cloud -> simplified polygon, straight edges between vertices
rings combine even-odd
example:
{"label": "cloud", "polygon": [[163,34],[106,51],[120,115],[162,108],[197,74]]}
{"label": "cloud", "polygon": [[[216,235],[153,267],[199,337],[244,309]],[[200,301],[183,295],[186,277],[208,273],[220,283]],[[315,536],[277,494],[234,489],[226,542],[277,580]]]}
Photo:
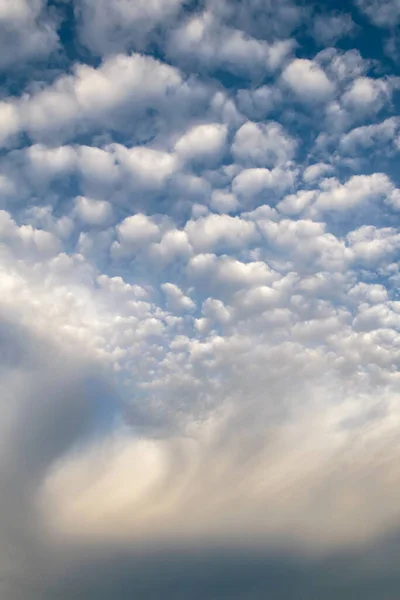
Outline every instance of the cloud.
{"label": "cloud", "polygon": [[232,183],[232,190],[238,196],[245,206],[249,203],[252,204],[257,201],[258,196],[263,199],[258,202],[260,205],[265,198],[271,197],[272,202],[275,194],[279,194],[286,190],[293,184],[296,174],[292,171],[278,168],[270,170],[270,169],[257,167],[245,169],[238,174],[234,179]]}
{"label": "cloud", "polygon": [[227,132],[227,126],[217,123],[213,124],[209,124],[199,125],[192,128],[181,137],[177,141],[174,149],[178,156],[185,161],[204,161],[211,160],[211,164],[214,164],[214,161],[222,157],[225,147]]}
{"label": "cloud", "polygon": [[256,230],[253,223],[244,220],[237,217],[233,217],[226,215],[210,215],[195,221],[189,221],[186,226],[186,230],[190,242],[197,252],[211,250],[214,246],[231,247],[245,245],[256,236]]}
{"label": "cloud", "polygon": [[303,180],[308,184],[314,183],[317,180],[322,177],[326,174],[331,172],[333,168],[331,165],[324,163],[317,163],[311,165],[306,168],[303,174]]}
{"label": "cloud", "polygon": [[379,4],[374,1],[376,0],[357,0],[356,4],[360,10],[366,14],[372,22],[374,24],[380,27],[392,27],[395,22],[396,24],[400,16],[400,6],[398,0],[385,0]]}
{"label": "cloud", "polygon": [[334,85],[327,76],[326,74],[317,63],[308,59],[295,59],[285,68],[282,74],[282,80],[294,93],[300,100],[307,103],[324,102],[328,100],[334,93]]}
{"label": "cloud", "polygon": [[134,48],[141,49],[146,46],[155,28],[160,25],[166,26],[174,20],[182,5],[182,0],[151,0],[145,3],[139,2],[132,4],[128,3],[123,0],[116,0],[110,3],[105,0],[98,1],[88,0],[75,0],[75,12],[78,19],[78,29],[81,42],[95,54],[100,55],[110,54]]}
{"label": "cloud", "polygon": [[375,152],[378,148],[382,151],[390,151],[394,147],[397,151],[398,141],[398,135],[399,123],[397,117],[391,117],[379,123],[358,127],[352,130],[343,136],[340,142],[340,149],[343,153],[358,155],[360,151],[368,149],[371,152]]}
{"label": "cloud", "polygon": [[[0,2],[0,27],[8,32],[0,93],[0,496],[0,595],[8,600],[130,597],[256,600],[267,597],[398,598],[399,477],[398,473],[400,307],[398,303],[400,242],[397,224],[400,198],[396,175],[399,144],[397,76],[382,48],[381,34],[354,13],[318,12],[311,5],[282,0],[207,1],[198,6],[178,0],[139,2],[77,0],[72,3],[16,2],[8,5]],[[372,34],[369,54],[363,48],[365,33]]]}
{"label": "cloud", "polygon": [[315,190],[302,190],[294,194],[290,194],[284,197],[284,198],[277,206],[278,210],[279,210],[285,214],[292,215],[298,214],[302,212],[314,202],[316,195]]}
{"label": "cloud", "polygon": [[0,35],[1,41],[0,50],[0,66],[3,70],[28,60],[46,59],[48,55],[57,49],[59,42],[57,30],[58,25],[56,17],[47,12],[45,0],[16,0],[12,2],[3,2],[0,7]]}
{"label": "cloud", "polygon": [[271,43],[255,38],[241,30],[224,25],[214,13],[208,11],[190,18],[184,23],[171,33],[168,43],[168,55],[184,64],[190,61],[195,63],[198,68],[210,70],[221,68],[233,73],[245,76],[256,76],[263,73],[276,70],[290,53],[294,43],[290,40],[279,40]]}
{"label": "cloud", "polygon": [[75,202],[76,216],[89,225],[98,226],[106,224],[112,217],[112,206],[107,202],[106,202],[80,196],[76,198]]}
{"label": "cloud", "polygon": [[0,142],[3,143],[7,141],[11,137],[19,132],[20,128],[20,119],[17,108],[10,102],[0,102]]}
{"label": "cloud", "polygon": [[[246,430],[251,423],[253,442],[261,412],[246,411],[245,425],[240,426],[243,412],[235,413],[221,424],[215,419],[201,428],[195,438],[153,441],[138,441],[122,434],[88,450],[83,455],[75,454],[58,464],[45,484],[43,500],[50,512],[55,533],[93,540],[141,540],[150,544],[178,540],[183,544],[191,539],[212,541],[216,532],[220,540],[234,540],[240,545],[243,523],[255,542],[290,534],[293,543],[299,538],[306,549],[312,546],[363,543],[393,519],[395,523],[399,515],[396,503],[392,501],[385,520],[375,512],[370,503],[361,502],[366,493],[372,493],[371,476],[376,484],[383,481],[380,460],[390,468],[392,458],[376,458],[372,464],[361,449],[367,444],[378,452],[384,448],[374,439],[382,425],[378,422],[358,425],[356,442],[349,440],[353,437],[361,404],[367,401],[362,397],[356,397],[338,407],[331,406],[328,411],[325,399],[323,416],[318,410],[318,403],[305,419],[291,425],[281,425],[268,404],[265,411],[276,424],[270,442],[253,449]],[[204,348],[191,347],[191,360],[196,361],[213,350],[223,365],[226,352],[233,351],[232,345],[215,338]],[[335,491],[333,503],[318,502],[328,488],[332,491],[332,484]],[[370,475],[354,487],[354,474],[359,472]],[[135,470],[136,484],[130,485],[131,464],[141,465]],[[250,361],[245,360],[249,373],[243,376],[245,382],[254,374]],[[269,395],[290,393],[288,386],[275,391],[270,389]],[[395,481],[390,485],[392,499],[397,498],[398,490]],[[328,520],[337,524],[327,532],[321,524]],[[282,349],[275,352],[277,361],[289,355]],[[262,518],[266,501],[269,507],[271,519]],[[235,449],[242,447],[245,454],[235,460]],[[343,420],[350,424],[340,432],[336,428]],[[114,488],[114,495],[105,494],[112,480]],[[347,448],[351,448],[351,468],[346,457]],[[310,352],[308,359],[319,360],[318,353]],[[317,426],[319,433],[309,437],[309,430]],[[265,479],[259,479],[260,468],[266,474]],[[176,482],[172,488],[166,483],[172,479]],[[257,352],[251,351],[251,361],[256,358]],[[292,444],[293,440],[297,441],[295,453]]]}
{"label": "cloud", "polygon": [[171,310],[179,312],[189,311],[194,309],[196,305],[190,297],[185,295],[179,287],[174,284],[170,283],[161,284],[161,288],[166,295],[167,303]]}
{"label": "cloud", "polygon": [[269,115],[281,100],[281,94],[278,88],[266,85],[264,85],[254,89],[240,89],[237,94],[237,100],[238,106],[242,112],[250,118],[261,119]]}
{"label": "cloud", "polygon": [[215,5],[211,1],[209,5],[216,13],[229,23],[250,34],[263,39],[280,39],[289,37],[291,34],[303,21],[307,17],[308,11],[303,9],[291,0],[282,0],[278,8],[272,0],[246,0],[238,6],[234,6],[226,0],[223,0]]}
{"label": "cloud", "polygon": [[132,253],[140,251],[143,246],[152,242],[159,241],[161,236],[159,228],[152,220],[145,215],[139,213],[126,218],[123,222],[118,225],[117,230],[118,242],[113,243],[113,251],[116,256]]}
{"label": "cloud", "polygon": [[236,132],[232,147],[232,153],[237,162],[240,162],[248,166],[255,165],[262,167],[273,168],[284,164],[293,158],[297,144],[295,140],[288,135],[280,124],[272,122],[265,124],[259,124],[248,121]]}
{"label": "cloud", "polygon": [[43,256],[56,254],[58,249],[58,240],[49,232],[35,229],[29,225],[23,225],[19,227],[7,212],[3,210],[0,213],[0,238],[7,246],[12,248],[15,253],[20,253],[24,256],[29,255]]}
{"label": "cloud", "polygon": [[117,161],[125,172],[131,176],[137,185],[147,188],[159,188],[164,184],[166,180],[177,168],[177,161],[174,155],[158,150],[138,146],[130,148],[117,144],[110,146],[108,150],[115,155]]}
{"label": "cloud", "polygon": [[365,77],[360,77],[353,82],[349,90],[345,92],[342,98],[343,105],[351,110],[364,111],[368,112],[372,109],[376,113],[379,109],[390,97],[391,92],[389,83],[387,81],[379,80],[375,80]]}
{"label": "cloud", "polygon": [[356,25],[352,19],[351,15],[347,13],[339,14],[317,15],[313,21],[313,34],[318,44],[325,46],[333,45],[341,38],[350,36],[355,33]]}
{"label": "cloud", "polygon": [[138,54],[127,55],[119,54],[108,58],[97,68],[84,64],[76,64],[72,75],[61,75],[55,82],[41,90],[1,105],[1,110],[9,123],[4,134],[10,136],[20,132],[26,132],[36,140],[48,141],[50,139],[64,140],[80,129],[89,131],[103,126],[106,121],[109,128],[118,130],[126,126],[125,119],[120,117],[129,111],[138,121],[151,111],[158,112],[169,111],[168,106],[173,97],[181,104],[184,112],[190,108],[186,103],[195,101],[195,85],[192,94],[191,85],[186,85],[178,70],[151,57]]}
{"label": "cloud", "polygon": [[396,255],[399,247],[400,238],[395,229],[389,228],[379,229],[373,226],[364,226],[354,231],[347,235],[355,260],[362,262],[370,266],[390,257]]}
{"label": "cloud", "polygon": [[335,178],[330,178],[324,181],[322,185],[322,190],[317,199],[316,205],[318,209],[327,210],[340,210],[352,208],[363,202],[376,198],[388,196],[393,191],[393,185],[385,174],[376,173],[370,176],[364,175],[355,175],[344,184],[340,184]]}

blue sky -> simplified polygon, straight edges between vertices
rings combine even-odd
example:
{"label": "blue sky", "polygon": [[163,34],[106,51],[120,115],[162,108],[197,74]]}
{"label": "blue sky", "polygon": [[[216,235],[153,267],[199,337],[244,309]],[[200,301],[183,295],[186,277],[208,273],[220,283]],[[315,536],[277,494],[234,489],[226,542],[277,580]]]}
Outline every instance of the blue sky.
{"label": "blue sky", "polygon": [[335,597],[395,600],[400,582],[396,570],[400,522],[399,433],[400,300],[399,295],[400,127],[399,0],[360,0],[322,3],[263,0],[146,0],[0,0],[0,489],[0,593],[9,600],[81,597],[237,599]]}

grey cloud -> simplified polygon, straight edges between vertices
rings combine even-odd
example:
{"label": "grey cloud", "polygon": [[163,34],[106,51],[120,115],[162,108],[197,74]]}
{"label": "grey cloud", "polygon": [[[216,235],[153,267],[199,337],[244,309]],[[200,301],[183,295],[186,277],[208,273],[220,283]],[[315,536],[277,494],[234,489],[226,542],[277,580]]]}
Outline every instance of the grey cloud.
{"label": "grey cloud", "polygon": [[365,13],[374,24],[380,27],[392,28],[395,23],[397,23],[400,17],[400,4],[398,0],[385,0],[382,2],[376,2],[376,0],[356,0],[356,4],[361,11]]}
{"label": "grey cloud", "polygon": [[313,33],[317,43],[323,46],[333,45],[340,39],[344,37],[350,36],[355,33],[357,27],[350,14],[346,13],[341,14],[337,14],[317,15],[313,20]]}
{"label": "grey cloud", "polygon": [[81,593],[88,598],[107,600],[116,596],[124,600],[135,594],[154,600],[170,597],[184,600],[189,596],[197,600],[226,600],[230,598],[237,600],[260,600],[269,594],[280,600],[305,600],[316,594],[323,600],[332,600],[339,595],[345,600],[350,600],[357,594],[368,600],[372,600],[378,595],[385,600],[395,600],[398,583],[398,577],[393,566],[382,565],[381,569],[370,568],[378,553],[388,559],[393,545],[389,542],[386,546],[374,548],[364,555],[340,555],[330,560],[309,563],[283,555],[272,555],[268,553],[242,553],[224,549],[179,550],[174,548],[165,553],[161,551],[151,556],[143,557],[116,552],[111,559],[85,560],[60,579],[60,583],[52,586],[42,598],[52,598],[55,594],[62,600]]}
{"label": "grey cloud", "polygon": [[110,384],[98,374],[95,365],[78,361],[62,349],[59,342],[50,341],[18,322],[13,315],[2,310],[0,321],[0,368],[2,387],[0,407],[1,423],[0,428],[1,434],[0,485],[1,489],[0,526],[1,537],[0,548],[0,592],[12,600],[22,600],[28,597],[43,597],[50,574],[51,555],[47,553],[35,499],[37,489],[44,474],[54,460],[76,444],[82,441],[96,429],[104,413],[112,415],[115,407]]}
{"label": "grey cloud", "polygon": [[57,30],[58,26],[58,20],[57,15],[46,10],[46,0],[14,0],[10,2],[4,2],[0,8],[0,68],[5,69],[22,64],[33,59],[44,59],[58,47],[59,41]]}
{"label": "grey cloud", "polygon": [[183,0],[151,0],[147,2],[139,1],[132,3],[128,3],[121,0],[115,0],[111,3],[106,0],[74,0],[74,6],[75,14],[78,21],[78,30],[81,43],[94,53],[100,56],[133,49],[142,50],[152,41],[157,38],[154,31],[157,27],[162,26],[165,30],[174,23],[183,4]]}

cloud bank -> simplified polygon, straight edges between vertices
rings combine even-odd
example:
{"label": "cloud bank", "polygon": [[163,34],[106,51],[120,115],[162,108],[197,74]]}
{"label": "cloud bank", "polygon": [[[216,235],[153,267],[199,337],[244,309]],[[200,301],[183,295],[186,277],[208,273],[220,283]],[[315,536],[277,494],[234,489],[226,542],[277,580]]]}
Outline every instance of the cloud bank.
{"label": "cloud bank", "polygon": [[[398,3],[365,1],[326,9],[307,3],[248,0],[238,3],[211,0],[193,5],[175,0],[49,2],[22,0],[0,5],[2,83],[0,93],[0,592],[7,600],[87,598],[262,599],[269,594],[274,598],[397,598],[400,519],[400,418],[399,183],[396,167],[400,148],[399,85],[396,62]],[[366,50],[365,35],[374,39]]]}

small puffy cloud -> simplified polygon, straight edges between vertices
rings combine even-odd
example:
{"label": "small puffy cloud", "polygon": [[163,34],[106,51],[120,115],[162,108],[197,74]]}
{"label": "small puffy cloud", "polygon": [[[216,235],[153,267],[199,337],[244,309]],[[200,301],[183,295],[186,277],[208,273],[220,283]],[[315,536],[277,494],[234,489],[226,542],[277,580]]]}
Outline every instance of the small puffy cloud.
{"label": "small puffy cloud", "polygon": [[196,305],[190,297],[184,294],[180,288],[176,285],[172,283],[165,283],[160,286],[166,296],[167,304],[168,308],[173,311],[177,312],[181,312],[190,311],[194,309]]}
{"label": "small puffy cloud", "polygon": [[375,173],[372,175],[356,175],[350,178],[345,184],[341,184],[336,178],[325,179],[321,184],[322,191],[318,194],[315,207],[320,210],[345,210],[353,208],[367,201],[390,195],[394,187],[387,175],[380,173]]}
{"label": "small puffy cloud", "polygon": [[107,148],[114,155],[116,160],[127,174],[132,177],[135,183],[144,188],[151,189],[158,189],[165,183],[166,179],[172,175],[178,166],[176,157],[172,154],[146,147],[140,147],[140,146],[129,148],[119,144],[115,144]]}
{"label": "small puffy cloud", "polygon": [[303,174],[303,181],[308,184],[312,184],[316,181],[332,171],[334,169],[331,165],[324,163],[316,163],[308,166],[305,170]]}
{"label": "small puffy cloud", "polygon": [[310,259],[326,271],[339,271],[347,266],[350,256],[343,240],[326,231],[326,225],[322,222],[316,222],[310,219],[293,220],[289,219],[283,219],[277,222],[267,220],[259,222],[259,227],[262,233],[268,241],[277,251],[281,251],[296,271],[307,271]]}
{"label": "small puffy cloud", "polygon": [[288,195],[277,205],[277,209],[283,213],[289,215],[295,215],[300,213],[304,211],[315,200],[316,194],[316,190],[299,190],[296,194],[292,194]]}
{"label": "small puffy cloud", "polygon": [[132,48],[141,48],[145,46],[149,36],[154,28],[161,24],[165,24],[177,15],[182,4],[182,0],[149,0],[145,2],[127,2],[123,0],[75,0],[75,10],[78,21],[79,34],[81,43],[91,50],[95,54],[100,55],[109,54]]}
{"label": "small puffy cloud", "polygon": [[210,123],[195,126],[188,131],[181,137],[177,141],[174,148],[177,155],[184,161],[212,161],[220,159],[222,157],[225,147],[227,135],[227,126],[217,123]]}
{"label": "small puffy cloud", "polygon": [[364,58],[356,47],[345,51],[334,48],[327,48],[318,53],[316,60],[323,65],[330,78],[338,82],[342,85],[351,82],[355,79],[366,74],[371,66],[370,61]]}
{"label": "small puffy cloud", "polygon": [[343,135],[340,141],[340,151],[345,154],[356,155],[363,151],[374,152],[378,150],[382,152],[392,149],[399,149],[399,144],[400,120],[396,117],[391,117],[379,123],[361,126],[353,129],[349,132]]}
{"label": "small puffy cloud", "polygon": [[239,248],[245,246],[257,237],[257,232],[254,223],[245,220],[238,217],[232,217],[228,215],[219,215],[213,214],[194,221],[189,221],[186,226],[186,231],[191,244],[197,252],[208,252],[216,247],[229,248]]}
{"label": "small puffy cloud", "polygon": [[356,4],[361,11],[365,13],[374,24],[381,27],[386,27],[390,28],[400,20],[400,5],[398,0],[384,0],[380,1],[374,0],[356,0]]}
{"label": "small puffy cloud", "polygon": [[378,228],[374,226],[368,226],[366,225],[348,234],[347,239],[355,261],[358,261],[369,266],[375,265],[384,259],[388,259],[396,253],[400,247],[400,235],[394,228]]}
{"label": "small puffy cloud", "polygon": [[59,251],[59,241],[57,237],[50,232],[35,228],[30,225],[18,225],[7,211],[0,210],[0,243],[11,250],[15,255],[27,260],[31,259],[36,260],[54,255]]}
{"label": "small puffy cloud", "polygon": [[76,148],[77,156],[77,167],[86,183],[97,184],[103,189],[109,185],[113,185],[118,178],[119,174],[119,170],[117,164],[115,149],[103,148],[81,145]]}
{"label": "small puffy cloud", "polygon": [[0,4],[0,68],[7,68],[28,60],[45,58],[57,48],[59,41],[57,30],[57,19],[46,10],[46,0],[3,0]]}
{"label": "small puffy cloud", "polygon": [[47,181],[53,178],[67,175],[74,171],[77,165],[77,156],[74,148],[68,146],[50,147],[40,144],[36,144],[29,147],[26,152],[26,156],[28,163],[29,175],[36,181]]}
{"label": "small puffy cloud", "polygon": [[351,288],[348,294],[351,299],[358,303],[361,302],[367,302],[371,304],[374,304],[386,302],[388,299],[388,294],[386,289],[383,285],[377,284],[367,284],[362,282],[357,284]]}
{"label": "small puffy cloud", "polygon": [[221,324],[228,323],[232,317],[232,311],[227,308],[222,301],[218,300],[214,298],[208,298],[203,302],[202,309],[202,313],[208,321],[215,322]]}
{"label": "small puffy cloud", "polygon": [[0,144],[4,144],[8,139],[18,133],[19,133],[21,127],[20,118],[19,112],[17,108],[11,101],[5,101],[0,103]]}
{"label": "small puffy cloud", "polygon": [[260,119],[264,118],[276,108],[281,100],[281,94],[279,89],[274,86],[263,85],[255,89],[240,89],[237,93],[237,105],[241,112],[253,119]]}
{"label": "small puffy cloud", "polygon": [[316,102],[325,102],[333,96],[335,89],[333,82],[329,79],[324,70],[314,61],[307,59],[295,59],[285,68],[282,74],[282,80],[294,93],[301,101],[312,104]]}
{"label": "small puffy cloud", "polygon": [[293,158],[298,143],[291,137],[279,123],[274,122],[266,123],[256,123],[248,121],[236,132],[231,149],[233,156],[236,161],[248,166],[253,166],[273,168],[284,164]]}
{"label": "small puffy cloud", "polygon": [[159,243],[153,243],[150,249],[150,253],[158,262],[165,263],[169,263],[176,260],[186,259],[192,254],[192,247],[189,241],[186,231],[176,229],[172,229],[165,232]]}
{"label": "small puffy cloud", "polygon": [[374,79],[367,77],[360,77],[355,79],[348,90],[342,95],[342,103],[349,111],[360,111],[368,113],[372,111],[375,113],[390,99],[392,88],[389,81],[381,79]]}
{"label": "small puffy cloud", "polygon": [[[114,109],[132,100],[140,106],[153,100],[158,100],[165,94],[167,89],[172,89],[181,83],[181,78],[177,70],[155,60],[151,57],[135,54],[129,56],[120,54],[107,60],[97,69],[84,65],[79,65],[76,69],[74,78],[71,83],[79,105],[84,111],[88,111],[101,112]],[[64,83],[61,79],[59,86]],[[37,101],[41,100],[40,95]]]}
{"label": "small puffy cloud", "polygon": [[159,227],[150,218],[143,214],[139,213],[132,216],[128,217],[118,225],[116,229],[118,241],[113,243],[112,252],[115,257],[121,256],[125,256],[139,252],[153,242],[159,241],[161,236]]}
{"label": "small puffy cloud", "polygon": [[80,220],[89,225],[98,226],[103,226],[110,222],[113,214],[112,207],[109,202],[94,199],[81,196],[78,196],[75,200],[75,208],[74,213]]}
{"label": "small puffy cloud", "polygon": [[314,37],[318,44],[328,46],[333,45],[341,38],[349,36],[355,32],[356,26],[350,14],[346,13],[339,13],[337,14],[317,15],[313,20],[312,32]]}
{"label": "small puffy cloud", "polygon": [[232,189],[236,196],[245,204],[249,203],[251,204],[259,198],[264,201],[258,204],[265,203],[270,197],[272,201],[276,194],[281,193],[293,184],[295,177],[295,172],[288,170],[283,170],[279,168],[270,170],[265,168],[248,168],[240,172],[234,179],[232,183]]}
{"label": "small puffy cloud", "polygon": [[234,212],[238,209],[239,205],[238,201],[234,194],[226,190],[215,189],[212,193],[210,204],[213,209],[221,213],[225,213]]}
{"label": "small puffy cloud", "polygon": [[168,52],[171,57],[186,64],[189,60],[195,63],[198,67],[210,70],[221,68],[231,72],[249,76],[260,74],[277,69],[292,50],[294,43],[290,40],[278,40],[271,43],[255,38],[241,30],[229,27],[220,22],[217,16],[211,12],[205,12],[188,19],[186,23],[171,32],[168,44]]}
{"label": "small puffy cloud", "polygon": [[[218,257],[214,254],[208,253],[194,255],[188,262],[187,273],[190,281],[195,283],[197,289],[201,290],[202,295],[213,297],[225,303],[227,308],[233,302],[236,292],[243,290],[261,286],[269,286],[279,279],[279,275],[272,270],[264,261],[257,261],[243,262],[230,256],[223,255]],[[211,315],[207,314],[207,318]]]}

